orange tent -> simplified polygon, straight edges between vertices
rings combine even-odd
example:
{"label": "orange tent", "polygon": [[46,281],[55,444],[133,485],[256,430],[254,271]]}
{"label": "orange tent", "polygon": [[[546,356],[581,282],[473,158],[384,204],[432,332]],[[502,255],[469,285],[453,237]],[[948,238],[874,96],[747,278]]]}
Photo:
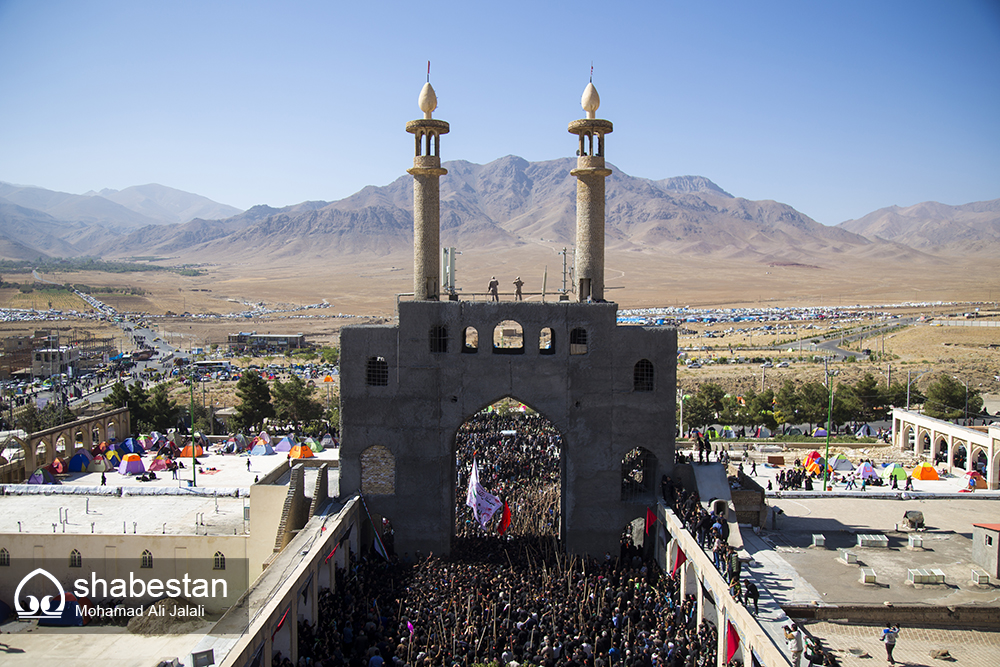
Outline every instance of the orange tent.
{"label": "orange tent", "polygon": [[[192,458],[192,445],[189,444],[183,448],[180,454],[181,458]],[[204,454],[203,448],[199,445],[194,445],[194,456],[203,456]]]}
{"label": "orange tent", "polygon": [[300,459],[314,457],[315,455],[309,447],[305,445],[296,445],[290,450],[289,454],[291,459]]}
{"label": "orange tent", "polygon": [[938,480],[939,477],[934,467],[930,463],[924,462],[920,464],[912,471],[911,475],[913,479],[928,480]]}

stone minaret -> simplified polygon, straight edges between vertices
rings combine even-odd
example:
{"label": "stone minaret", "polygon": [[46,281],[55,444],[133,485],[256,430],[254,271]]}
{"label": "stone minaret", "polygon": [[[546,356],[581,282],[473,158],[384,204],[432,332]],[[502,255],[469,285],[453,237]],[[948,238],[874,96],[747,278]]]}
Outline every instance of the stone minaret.
{"label": "stone minaret", "polygon": [[581,104],[586,113],[586,118],[570,122],[568,131],[579,136],[579,143],[577,168],[570,173],[578,179],[577,192],[576,266],[577,293],[579,301],[584,302],[591,298],[596,301],[604,299],[605,227],[605,178],[613,172],[605,167],[604,148],[604,136],[614,131],[611,121],[594,118],[601,102],[594,84],[589,83],[582,96]]}
{"label": "stone minaret", "polygon": [[424,113],[424,118],[407,122],[406,131],[415,135],[415,154],[413,168],[407,171],[414,177],[414,300],[438,300],[440,291],[440,259],[439,240],[440,230],[439,177],[448,172],[440,166],[440,136],[449,132],[449,125],[446,121],[432,119],[432,112],[437,108],[437,100],[433,87],[427,82],[422,88],[418,102],[420,108]]}

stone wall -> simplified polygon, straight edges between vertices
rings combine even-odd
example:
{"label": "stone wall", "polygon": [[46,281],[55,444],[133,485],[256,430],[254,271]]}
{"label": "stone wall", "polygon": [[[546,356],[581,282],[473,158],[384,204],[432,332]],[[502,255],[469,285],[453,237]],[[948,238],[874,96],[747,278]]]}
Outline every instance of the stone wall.
{"label": "stone wall", "polygon": [[[478,411],[507,396],[519,400],[549,419],[562,434],[562,534],[569,552],[599,554],[617,550],[620,532],[629,520],[642,516],[658,496],[660,476],[672,470],[676,365],[676,330],[668,328],[618,327],[616,304],[506,302],[490,303],[413,301],[399,304],[399,326],[349,326],[342,331],[341,393],[342,443],[340,458],[342,495],[362,491],[372,511],[391,519],[396,530],[396,551],[448,553],[453,532],[456,478],[453,441],[460,426]],[[626,501],[621,500],[622,457],[637,445],[649,450],[656,459],[648,495]],[[521,326],[523,349],[492,349],[496,327],[511,320]],[[654,368],[653,391],[634,391],[634,371],[638,360],[647,359]],[[586,330],[586,344],[569,353],[570,334],[575,330]],[[555,344],[551,354],[539,347],[541,332],[550,328]],[[478,349],[465,349],[465,331],[471,326],[478,334]],[[443,326],[447,344],[431,345],[431,330]],[[368,359],[375,359],[386,374],[369,378]],[[390,460],[395,473],[391,484],[386,473]],[[366,451],[375,446],[386,448],[392,459],[377,450]]]}

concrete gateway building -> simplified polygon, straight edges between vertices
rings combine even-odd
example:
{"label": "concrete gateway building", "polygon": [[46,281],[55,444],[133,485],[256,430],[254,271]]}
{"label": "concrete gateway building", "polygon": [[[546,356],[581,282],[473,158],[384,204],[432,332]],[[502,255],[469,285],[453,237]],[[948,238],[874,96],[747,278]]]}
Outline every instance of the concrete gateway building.
{"label": "concrete gateway building", "polygon": [[449,132],[449,123],[431,118],[437,104],[434,89],[427,83],[418,101],[425,118],[408,122],[406,130],[415,135],[414,178],[414,300],[399,302],[397,326],[349,326],[342,331],[341,396],[342,440],[340,481],[342,497],[360,491],[372,512],[392,519],[397,552],[449,553],[456,512],[456,435],[461,425],[480,410],[507,396],[522,402],[548,418],[562,434],[560,534],[569,553],[598,555],[617,551],[623,528],[657,502],[660,478],[673,468],[676,330],[616,325],[617,304],[604,302],[605,179],[611,172],[604,159],[605,136],[613,131],[612,122],[594,118],[601,100],[591,82],[581,100],[587,117],[570,123],[569,132],[578,136],[577,195],[576,301],[542,302],[469,302],[441,299],[439,189],[441,136]]}

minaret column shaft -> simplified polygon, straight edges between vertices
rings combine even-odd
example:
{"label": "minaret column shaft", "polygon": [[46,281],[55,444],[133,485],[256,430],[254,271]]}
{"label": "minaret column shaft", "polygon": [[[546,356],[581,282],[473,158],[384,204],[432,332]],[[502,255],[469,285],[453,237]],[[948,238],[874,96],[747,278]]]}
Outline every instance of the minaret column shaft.
{"label": "minaret column shaft", "polygon": [[569,132],[579,136],[577,167],[570,172],[577,180],[577,213],[575,270],[577,299],[582,302],[590,300],[604,301],[605,239],[605,179],[613,172],[606,167],[604,155],[604,135],[614,130],[611,121],[589,118],[570,122]]}
{"label": "minaret column shaft", "polygon": [[414,177],[413,217],[414,221],[414,300],[438,300],[440,293],[440,179],[448,171],[440,166],[439,146],[440,135],[449,132],[448,122],[431,119],[422,119],[408,122],[406,129],[415,135],[416,154],[412,168],[406,171]]}
{"label": "minaret column shaft", "polygon": [[571,172],[577,179],[576,274],[578,299],[604,300],[605,236],[605,177],[611,173],[609,169],[579,168]]}

